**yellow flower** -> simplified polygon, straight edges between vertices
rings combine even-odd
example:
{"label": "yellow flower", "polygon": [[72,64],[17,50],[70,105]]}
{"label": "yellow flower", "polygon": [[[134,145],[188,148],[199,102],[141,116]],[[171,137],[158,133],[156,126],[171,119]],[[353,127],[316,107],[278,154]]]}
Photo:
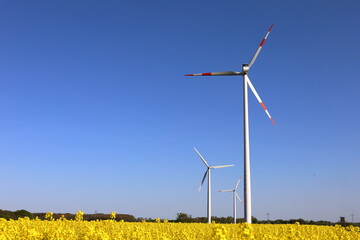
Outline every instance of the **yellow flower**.
{"label": "yellow flower", "polygon": [[50,221],[54,220],[53,217],[53,213],[51,212],[47,212],[45,216],[45,219],[50,220]]}
{"label": "yellow flower", "polygon": [[113,220],[117,219],[116,218],[116,212],[114,211],[110,213],[110,218]]}
{"label": "yellow flower", "polygon": [[[308,225],[286,224],[249,224],[245,223],[237,224],[214,224],[192,223],[175,223],[159,224],[151,222],[119,222],[108,220],[86,221],[82,221],[84,213],[79,210],[76,215],[76,221],[71,220],[67,220],[62,216],[57,221],[23,218],[16,220],[7,220],[0,217],[0,240],[39,240],[43,239],[52,240],[91,240],[95,239],[108,240],[116,239],[127,240],[189,240],[197,239],[216,240],[250,240],[254,239],[269,240],[281,239],[304,240],[312,239],[320,240],[339,239],[360,240],[360,228],[352,226],[345,227],[339,226],[322,226]],[[48,213],[45,219],[51,219],[54,214]]]}
{"label": "yellow flower", "polygon": [[78,210],[75,216],[75,220],[78,221],[82,221],[83,219],[84,212],[83,212],[79,210],[79,212]]}

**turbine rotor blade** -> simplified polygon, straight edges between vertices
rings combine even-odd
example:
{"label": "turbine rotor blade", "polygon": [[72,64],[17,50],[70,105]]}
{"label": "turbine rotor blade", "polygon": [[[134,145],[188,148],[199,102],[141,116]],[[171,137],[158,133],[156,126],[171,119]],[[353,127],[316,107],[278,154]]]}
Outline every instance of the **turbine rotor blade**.
{"label": "turbine rotor blade", "polygon": [[252,91],[260,104],[270,119],[273,124],[276,125],[274,121],[268,111],[261,99],[259,95],[254,87],[251,82],[247,75],[245,75],[245,78],[248,83],[249,86]]}
{"label": "turbine rotor blade", "polygon": [[208,168],[204,175],[202,181],[198,190],[199,191],[200,191],[206,177],[208,173],[209,169]]}
{"label": "turbine rotor blade", "polygon": [[239,184],[241,180],[241,177],[240,177],[234,189],[235,191],[237,189]]}
{"label": "turbine rotor blade", "polygon": [[248,66],[250,70],[251,67],[254,63],[262,48],[265,43],[265,42],[273,27],[273,23],[268,30],[268,31],[265,36],[263,40],[261,42],[259,46],[254,55],[250,61],[249,65]]}
{"label": "turbine rotor blade", "polygon": [[235,165],[223,165],[221,166],[210,166],[210,168],[214,169],[218,168],[231,167]]}
{"label": "turbine rotor blade", "polygon": [[243,203],[243,202],[237,193],[235,193],[236,196],[241,203]]}
{"label": "turbine rotor blade", "polygon": [[233,190],[219,190],[219,192],[233,192]]}
{"label": "turbine rotor blade", "polygon": [[191,74],[187,74],[183,76],[224,76],[239,75],[243,75],[243,73],[234,71],[225,71],[221,72],[215,72],[203,73]]}
{"label": "turbine rotor blade", "polygon": [[197,153],[204,163],[208,168],[210,167],[208,163],[206,161],[194,146],[194,149]]}

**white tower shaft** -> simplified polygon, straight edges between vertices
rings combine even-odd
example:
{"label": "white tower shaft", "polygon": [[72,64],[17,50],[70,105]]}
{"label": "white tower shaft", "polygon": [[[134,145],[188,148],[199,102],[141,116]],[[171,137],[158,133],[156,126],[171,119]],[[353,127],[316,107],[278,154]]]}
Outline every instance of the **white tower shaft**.
{"label": "white tower shaft", "polygon": [[209,167],[208,174],[208,198],[207,211],[208,223],[211,223],[211,171],[209,170],[211,170]]}
{"label": "white tower shaft", "polygon": [[243,101],[244,107],[243,105],[244,113],[244,206],[245,222],[250,223],[252,222],[251,215],[252,217],[251,208],[251,198],[250,165],[250,155],[249,136],[249,132],[248,109],[248,82],[247,80],[248,78],[246,74],[244,74],[243,79]]}
{"label": "white tower shaft", "polygon": [[234,224],[236,224],[236,190],[234,190],[233,195],[233,206],[234,204],[233,209]]}

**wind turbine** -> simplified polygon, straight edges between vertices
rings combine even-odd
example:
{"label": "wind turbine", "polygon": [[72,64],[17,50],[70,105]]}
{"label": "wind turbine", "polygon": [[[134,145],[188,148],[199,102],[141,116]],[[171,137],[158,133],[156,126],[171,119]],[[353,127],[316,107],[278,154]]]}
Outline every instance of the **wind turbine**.
{"label": "wind turbine", "polygon": [[207,199],[207,213],[208,223],[211,223],[211,173],[211,169],[221,168],[234,166],[235,165],[230,165],[214,166],[210,166],[198,151],[194,146],[194,149],[197,153],[198,155],[204,163],[206,165],[207,169],[205,173],[199,188],[198,190],[199,192],[207,175],[208,177],[208,182]]}
{"label": "wind turbine", "polygon": [[266,34],[264,38],[261,42],[255,53],[248,64],[243,64],[241,72],[234,71],[216,72],[189,74],[184,76],[227,76],[236,75],[243,76],[243,97],[244,125],[244,210],[245,220],[247,223],[251,223],[251,209],[252,211],[251,202],[251,195],[250,172],[250,159],[249,136],[248,108],[248,85],[252,91],[262,107],[274,125],[275,123],[254,87],[247,75],[251,67],[254,63],[260,52],[269,34],[272,29],[273,25],[271,25]]}
{"label": "wind turbine", "polygon": [[218,192],[233,192],[233,212],[234,222],[236,225],[236,199],[237,197],[240,202],[242,202],[242,201],[236,191],[240,182],[241,178],[242,177],[240,177],[234,189],[232,190],[221,190]]}

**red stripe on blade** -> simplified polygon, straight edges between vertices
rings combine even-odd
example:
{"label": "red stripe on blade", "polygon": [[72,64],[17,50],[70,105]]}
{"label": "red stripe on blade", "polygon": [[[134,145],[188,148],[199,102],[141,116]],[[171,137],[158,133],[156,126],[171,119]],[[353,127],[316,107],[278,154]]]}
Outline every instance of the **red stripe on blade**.
{"label": "red stripe on blade", "polygon": [[211,76],[213,74],[209,73],[202,73],[203,76]]}
{"label": "red stripe on blade", "polygon": [[262,47],[264,44],[266,40],[265,37],[260,44],[261,45],[258,45]]}
{"label": "red stripe on blade", "polygon": [[269,33],[272,29],[274,25],[275,24],[272,24],[269,29],[268,31]]}
{"label": "red stripe on blade", "polygon": [[271,118],[269,119],[272,121],[273,125],[275,125],[276,127],[276,125],[273,119]]}
{"label": "red stripe on blade", "polygon": [[193,74],[185,74],[187,75],[183,75],[186,76],[193,76]]}
{"label": "red stripe on blade", "polygon": [[260,104],[265,111],[266,109],[266,108],[263,102],[260,102]]}

